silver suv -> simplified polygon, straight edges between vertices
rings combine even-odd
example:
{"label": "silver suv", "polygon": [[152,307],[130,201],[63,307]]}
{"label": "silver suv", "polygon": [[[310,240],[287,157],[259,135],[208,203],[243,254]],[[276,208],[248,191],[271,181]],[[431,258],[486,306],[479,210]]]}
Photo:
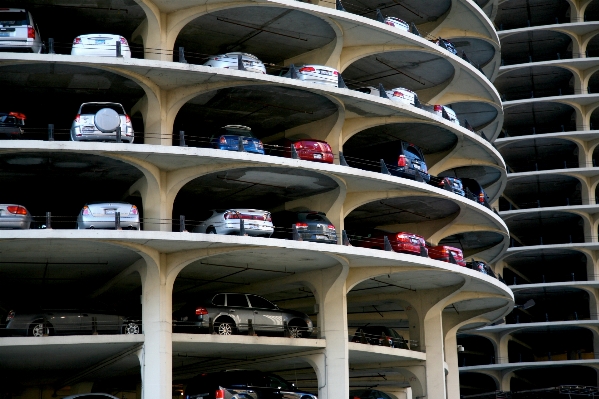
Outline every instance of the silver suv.
{"label": "silver suv", "polygon": [[[119,125],[118,120],[120,118],[121,140],[132,144],[134,140],[134,133],[130,117],[126,113],[122,105],[118,103],[100,102],[94,102],[92,103],[83,103],[80,108],[72,124],[70,135],[72,141],[116,141],[116,129]],[[111,129],[106,129],[107,125],[110,125]],[[116,121],[109,120],[119,117]]]}
{"label": "silver suv", "polygon": [[36,26],[31,15],[27,10],[14,8],[2,8],[0,11],[0,51],[41,53],[43,45],[37,24]]}

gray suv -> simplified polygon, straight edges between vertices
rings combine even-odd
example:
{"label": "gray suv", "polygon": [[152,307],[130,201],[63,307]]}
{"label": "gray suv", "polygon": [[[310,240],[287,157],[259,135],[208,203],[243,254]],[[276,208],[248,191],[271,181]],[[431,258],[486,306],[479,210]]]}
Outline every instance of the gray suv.
{"label": "gray suv", "polygon": [[287,324],[290,336],[296,338],[309,337],[313,330],[313,324],[310,318],[304,313],[291,310],[280,309],[274,304],[262,297],[253,294],[235,293],[221,293],[198,300],[194,305],[186,306],[173,313],[173,326],[177,329],[208,331],[211,318],[213,322],[214,332],[220,335],[231,335],[237,333],[247,332],[250,319],[255,332],[268,333],[283,333]]}

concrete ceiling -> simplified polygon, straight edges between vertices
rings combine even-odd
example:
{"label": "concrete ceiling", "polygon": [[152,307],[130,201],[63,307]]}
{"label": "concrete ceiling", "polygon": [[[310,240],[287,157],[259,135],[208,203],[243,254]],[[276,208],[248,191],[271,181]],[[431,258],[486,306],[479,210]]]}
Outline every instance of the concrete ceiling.
{"label": "concrete ceiling", "polygon": [[468,37],[451,36],[453,37],[448,37],[458,52],[458,56],[462,56],[462,52],[464,52],[468,58],[476,64],[482,67],[492,60],[495,55],[496,51],[492,44],[487,41]]}
{"label": "concrete ceiling", "polygon": [[446,171],[439,174],[439,176],[448,177],[471,178],[477,180],[484,188],[498,181],[501,177],[501,173],[498,169],[485,166],[465,166],[461,167],[455,168]]}
{"label": "concrete ceiling", "polygon": [[392,16],[417,25],[420,25],[424,23],[436,21],[451,8],[451,0],[442,0],[438,1],[432,0],[426,0],[422,1],[416,0],[408,0],[400,2],[389,1],[385,2],[379,2],[371,0],[347,0],[342,2],[345,9],[349,12],[375,19],[376,17],[376,8],[380,9],[384,16]]}
{"label": "concrete ceiling", "polygon": [[537,168],[541,170],[565,168],[564,161],[568,167],[573,168],[578,166],[578,148],[574,142],[567,140],[555,138],[544,138],[540,135],[537,139],[523,140],[501,147],[499,151],[503,156],[506,163],[513,172],[518,172],[533,171]]}
{"label": "concrete ceiling", "polygon": [[504,73],[497,78],[494,83],[497,89],[505,100],[509,101],[513,100],[531,98],[531,94],[535,97],[557,96],[560,92],[563,94],[572,94],[573,90],[573,77],[572,72],[562,68],[549,66],[533,66],[535,67],[521,68]]}
{"label": "concrete ceiling", "polygon": [[541,200],[541,206],[566,206],[568,197],[571,204],[580,203],[580,183],[578,179],[570,176],[543,174],[544,175],[528,176],[509,180],[503,195],[515,202],[519,206],[523,208],[537,207],[537,200]]}
{"label": "concrete ceiling", "polygon": [[508,131],[509,136],[533,134],[533,127],[536,127],[536,133],[552,133],[562,131],[561,124],[567,130],[571,130],[571,125],[574,115],[574,110],[571,106],[554,102],[534,102],[512,106],[504,106],[504,122],[503,129]]}
{"label": "concrete ceiling", "polygon": [[466,257],[470,254],[479,252],[485,248],[494,246],[503,241],[503,235],[493,232],[468,232],[447,237],[440,241],[439,245],[450,245],[462,249]]}
{"label": "concrete ceiling", "polygon": [[[487,125],[496,119],[498,115],[497,109],[490,104],[478,102],[461,102],[450,104],[450,106],[456,113],[459,117],[462,126],[465,126],[465,120],[476,130],[484,129]],[[491,137],[493,133],[491,130],[486,133],[486,137]]]}
{"label": "concrete ceiling", "polygon": [[565,0],[510,0],[502,3],[498,8],[497,15],[494,21],[498,29],[503,28],[504,30],[528,27],[528,20],[531,26],[548,25],[554,24],[556,16],[560,23],[567,22],[565,18],[569,11],[569,3]]}
{"label": "concrete ceiling", "polygon": [[528,63],[530,54],[535,62],[542,61],[559,59],[557,54],[559,53],[561,58],[571,58],[571,41],[570,37],[563,33],[545,30],[533,30],[509,35],[501,39],[502,55],[505,65]]}
{"label": "concrete ceiling", "polygon": [[544,244],[559,243],[568,243],[570,235],[573,242],[584,242],[584,235],[581,216],[569,213],[548,211],[546,212],[532,212],[508,219],[506,222],[512,236],[519,238],[523,242],[528,245],[536,245],[540,244],[541,236]]}

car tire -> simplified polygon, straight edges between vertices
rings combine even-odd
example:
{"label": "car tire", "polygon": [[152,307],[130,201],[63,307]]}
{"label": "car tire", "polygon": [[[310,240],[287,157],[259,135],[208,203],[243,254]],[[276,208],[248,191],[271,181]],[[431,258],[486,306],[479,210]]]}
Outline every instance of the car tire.
{"label": "car tire", "polygon": [[141,333],[140,330],[140,325],[137,323],[133,321],[126,321],[122,328],[122,334],[131,335],[136,335]]}
{"label": "car tire", "polygon": [[216,231],[217,230],[213,227],[209,227],[208,229],[207,227],[206,234],[217,234]]}
{"label": "car tire", "polygon": [[[40,337],[44,336],[43,322],[41,320],[37,320],[39,321],[33,322],[29,328],[29,335],[32,336],[36,337]],[[46,323],[46,329],[45,334],[48,335],[53,335],[53,329],[50,323]]]}
{"label": "car tire", "polygon": [[292,322],[288,327],[290,337],[293,338],[303,338],[308,336],[308,332],[306,331],[307,327],[306,325],[301,323],[302,322]]}
{"label": "car tire", "polygon": [[217,335],[234,335],[235,331],[235,325],[233,322],[229,321],[224,321],[226,322],[218,322],[214,323],[214,331],[215,331]]}

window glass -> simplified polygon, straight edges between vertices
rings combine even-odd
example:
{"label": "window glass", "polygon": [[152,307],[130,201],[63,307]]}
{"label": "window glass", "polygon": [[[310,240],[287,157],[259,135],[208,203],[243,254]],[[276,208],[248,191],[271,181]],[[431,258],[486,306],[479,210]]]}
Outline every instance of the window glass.
{"label": "window glass", "polygon": [[217,306],[224,306],[225,304],[225,294],[218,294],[212,299],[212,303]]}
{"label": "window glass", "polygon": [[270,381],[270,384],[269,384],[271,388],[280,388],[281,390],[288,391],[292,391],[293,389],[291,385],[286,381],[276,376],[272,375],[268,376],[268,377]]}
{"label": "window glass", "polygon": [[251,306],[255,308],[274,309],[276,309],[276,306],[269,301],[261,297],[253,295],[248,295],[250,302]]}
{"label": "window glass", "polygon": [[248,303],[245,295],[243,294],[227,294],[227,306],[234,307],[248,307]]}
{"label": "window glass", "polygon": [[123,108],[121,105],[117,104],[86,104],[81,107],[81,109],[80,113],[83,114],[95,114],[100,110],[104,108],[107,108],[112,109],[118,113],[122,115],[125,113]]}
{"label": "window glass", "polygon": [[28,20],[28,16],[26,12],[15,12],[9,11],[11,12],[0,12],[0,25],[8,26],[12,26],[29,25]]}
{"label": "window glass", "polygon": [[410,158],[411,159],[416,159],[420,160],[421,158],[419,152],[413,147],[406,147],[404,150],[406,157]]}
{"label": "window glass", "polygon": [[322,222],[326,222],[322,215],[316,214],[306,214],[306,220]]}

